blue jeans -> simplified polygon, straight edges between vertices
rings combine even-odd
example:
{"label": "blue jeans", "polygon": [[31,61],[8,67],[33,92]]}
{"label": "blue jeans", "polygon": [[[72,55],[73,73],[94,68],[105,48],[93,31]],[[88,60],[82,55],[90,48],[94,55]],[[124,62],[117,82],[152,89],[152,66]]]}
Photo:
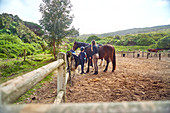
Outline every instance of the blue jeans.
{"label": "blue jeans", "polygon": [[81,73],[84,73],[84,60],[85,59],[81,60]]}

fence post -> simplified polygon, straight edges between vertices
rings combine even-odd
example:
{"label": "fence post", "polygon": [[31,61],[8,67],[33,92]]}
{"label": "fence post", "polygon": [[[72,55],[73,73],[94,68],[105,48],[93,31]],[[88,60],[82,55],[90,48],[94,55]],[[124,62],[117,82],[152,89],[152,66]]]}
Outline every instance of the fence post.
{"label": "fence post", "polygon": [[58,55],[57,59],[63,59],[64,60],[64,64],[63,65],[58,67],[57,72],[57,93],[61,92],[59,91],[64,91],[64,95],[63,100],[65,103],[66,99],[66,84],[65,86],[66,78],[66,54],[62,52],[61,52],[59,53],[58,54]]}
{"label": "fence post", "polygon": [[147,53],[147,60],[148,58],[150,53]]}
{"label": "fence post", "polygon": [[170,54],[168,54],[168,57],[170,57]]}
{"label": "fence post", "polygon": [[137,54],[137,58],[141,57],[140,56],[140,51],[138,51]]}
{"label": "fence post", "polygon": [[142,51],[142,57],[144,57],[144,51]]}
{"label": "fence post", "polygon": [[159,60],[161,60],[161,53],[159,53]]}
{"label": "fence post", "polygon": [[133,59],[135,56],[135,51],[133,51]]}

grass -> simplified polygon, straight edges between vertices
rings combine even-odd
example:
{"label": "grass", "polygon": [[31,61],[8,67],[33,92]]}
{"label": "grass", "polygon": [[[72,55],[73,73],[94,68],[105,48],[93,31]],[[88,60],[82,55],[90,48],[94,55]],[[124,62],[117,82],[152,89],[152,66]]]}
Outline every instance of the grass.
{"label": "grass", "polygon": [[14,104],[21,103],[25,103],[23,102],[27,99],[25,98],[29,98],[37,89],[42,87],[44,83],[51,81],[53,76],[55,75],[52,73],[47,76],[41,81],[28,91],[17,100]]}
{"label": "grass", "polygon": [[148,51],[146,50],[150,47],[148,46],[114,46],[116,51],[138,51],[136,50],[144,51]]}
{"label": "grass", "polygon": [[41,54],[38,55],[28,56],[26,60],[27,61],[23,61],[23,58],[15,59],[3,59],[5,60],[1,59],[0,62],[0,84],[16,77],[22,75],[31,71],[39,68],[47,64],[52,61],[53,61],[53,58],[51,54],[45,54],[47,55]]}

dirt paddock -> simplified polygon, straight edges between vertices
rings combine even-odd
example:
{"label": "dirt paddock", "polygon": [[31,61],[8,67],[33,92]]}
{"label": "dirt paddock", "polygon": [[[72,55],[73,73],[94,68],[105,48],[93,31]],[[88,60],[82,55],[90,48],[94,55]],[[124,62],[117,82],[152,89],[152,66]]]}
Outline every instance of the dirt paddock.
{"label": "dirt paddock", "polygon": [[[73,86],[67,85],[67,101],[68,103],[91,102],[109,102],[132,101],[155,100],[170,100],[170,63],[167,61],[162,61],[143,58],[130,58],[117,56],[116,59],[116,63],[117,63],[115,72],[111,72],[111,70],[112,66],[110,62],[109,67],[109,68],[107,72],[103,72],[104,68],[105,67],[99,66],[99,74],[97,75],[93,75],[92,68],[91,66],[90,70],[91,70],[89,74],[85,74],[81,75],[77,73],[76,74],[73,80]],[[54,81],[44,84],[44,86],[38,89],[31,97],[27,98],[28,99],[22,102],[25,103],[52,103],[56,96],[56,77],[54,77]]]}

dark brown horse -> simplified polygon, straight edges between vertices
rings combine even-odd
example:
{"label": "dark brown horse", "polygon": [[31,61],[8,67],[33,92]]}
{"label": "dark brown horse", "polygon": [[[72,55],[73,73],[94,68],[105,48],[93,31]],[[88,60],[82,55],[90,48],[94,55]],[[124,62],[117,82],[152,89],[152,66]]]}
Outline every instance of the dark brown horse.
{"label": "dark brown horse", "polygon": [[[99,48],[99,59],[105,59],[107,63],[105,68],[104,71],[105,72],[107,71],[110,60],[112,63],[112,71],[113,73],[116,67],[116,63],[115,48],[111,45],[107,44],[105,45],[101,45],[97,48]],[[88,44],[85,48],[85,51],[87,55],[88,61],[88,67],[86,73],[90,72],[89,71],[89,66],[90,66],[92,62],[89,58],[89,57],[92,53],[91,49],[91,45]],[[85,44],[81,42],[82,43],[78,42],[75,42],[73,48],[73,50],[76,50],[77,48],[82,46],[86,44],[85,42]]]}
{"label": "dark brown horse", "polygon": [[81,42],[77,42],[75,41],[73,46],[73,50],[77,50],[79,48],[83,46],[84,47],[89,46],[91,44]]}

